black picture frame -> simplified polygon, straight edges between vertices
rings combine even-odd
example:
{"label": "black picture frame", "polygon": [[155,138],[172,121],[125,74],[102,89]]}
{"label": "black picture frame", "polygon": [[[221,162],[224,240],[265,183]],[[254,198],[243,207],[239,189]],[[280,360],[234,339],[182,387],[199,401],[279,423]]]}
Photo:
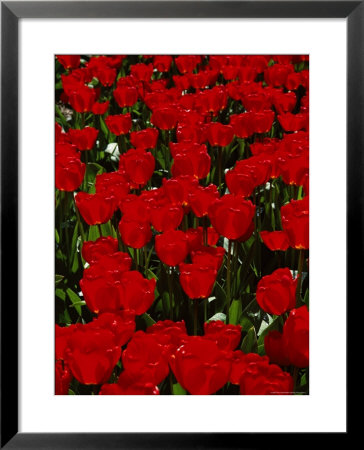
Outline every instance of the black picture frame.
{"label": "black picture frame", "polygon": [[[18,433],[18,325],[16,319],[18,315],[17,293],[18,279],[18,108],[18,21],[23,18],[201,18],[347,18],[347,26],[347,211],[347,301],[351,293],[363,291],[358,288],[363,271],[363,262],[359,262],[353,257],[357,254],[363,255],[363,186],[364,110],[364,1],[197,1],[193,2],[173,1],[97,1],[89,2],[73,1],[6,2],[1,2],[1,232],[1,391],[1,448],[12,449],[63,449],[67,448],[88,449],[186,448],[256,448],[276,440],[268,433],[135,433]],[[280,447],[284,447],[290,437],[289,433],[279,436]],[[300,446],[312,438],[311,433],[305,433],[299,438]],[[349,437],[349,427],[346,433],[339,433],[335,439]]]}

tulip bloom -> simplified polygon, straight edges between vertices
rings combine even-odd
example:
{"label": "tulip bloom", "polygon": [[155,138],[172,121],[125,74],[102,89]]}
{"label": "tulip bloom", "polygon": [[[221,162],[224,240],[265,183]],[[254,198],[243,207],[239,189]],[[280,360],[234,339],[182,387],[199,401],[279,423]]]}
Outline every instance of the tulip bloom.
{"label": "tulip bloom", "polygon": [[211,294],[216,278],[217,274],[217,270],[213,268],[207,266],[203,266],[199,264],[188,264],[183,263],[179,264],[180,276],[180,282],[182,287],[184,291],[190,299],[207,298]]}
{"label": "tulip bloom", "polygon": [[296,292],[298,279],[293,279],[291,272],[288,268],[276,269],[272,274],[262,277],[258,283],[256,294],[256,299],[260,307],[265,311],[271,314],[280,315],[295,307],[296,301]]}
{"label": "tulip bloom", "polygon": [[71,372],[68,366],[62,361],[56,361],[55,366],[55,395],[68,395],[69,386],[71,381],[73,377]]}
{"label": "tulip bloom", "polygon": [[225,385],[228,381],[231,369],[231,361],[228,353],[219,349],[218,345],[214,341],[197,336],[192,336],[186,343],[179,347],[174,356],[173,370],[177,380],[181,386],[193,395],[210,395],[215,393]]}
{"label": "tulip bloom", "polygon": [[287,351],[289,362],[297,367],[303,368],[308,367],[309,363],[309,313],[306,305],[302,306],[302,307],[292,310],[288,318],[285,323],[283,330],[283,337]]}
{"label": "tulip bloom", "polygon": [[126,134],[130,131],[132,124],[130,112],[126,114],[114,115],[110,115],[106,117],[105,122],[107,126],[110,131],[111,132],[117,136]]}
{"label": "tulip bloom", "polygon": [[75,69],[79,67],[80,63],[80,55],[56,55],[57,59],[60,63],[66,69]]}
{"label": "tulip bloom", "polygon": [[114,97],[116,101],[120,108],[128,107],[132,106],[137,102],[138,98],[138,92],[136,88],[132,86],[118,86],[113,92]]}
{"label": "tulip bloom", "polygon": [[151,153],[141,149],[131,149],[123,154],[121,158],[121,164],[125,169],[125,171],[128,176],[130,181],[134,184],[140,186],[144,186],[153,174],[155,166],[155,159]]}
{"label": "tulip bloom", "polygon": [[239,344],[241,339],[241,335],[242,327],[239,325],[233,325],[229,324],[227,325],[223,322],[218,320],[216,321],[211,321],[207,323],[204,323],[204,337],[207,339],[212,340],[216,342],[219,349],[227,351],[234,351]]}
{"label": "tulip bloom", "polygon": [[145,150],[152,149],[156,147],[159,131],[155,128],[148,128],[143,130],[130,133],[130,141],[133,146],[137,148]]}
{"label": "tulip bloom", "polygon": [[160,206],[156,206],[151,212],[151,222],[154,229],[160,232],[166,232],[164,231],[175,230],[179,226],[182,221],[184,214],[183,208],[181,206],[168,203],[168,204]]}
{"label": "tulip bloom", "polygon": [[96,329],[83,325],[70,336],[66,353],[66,360],[74,376],[80,383],[88,385],[91,384],[96,385],[105,383],[110,378],[111,374],[121,355],[121,348],[117,344],[114,334],[110,330],[104,329]]}
{"label": "tulip bloom", "polygon": [[218,233],[229,239],[237,239],[245,233],[249,228],[254,217],[255,211],[255,206],[250,202],[252,201],[245,200],[241,197],[230,194],[227,194],[220,198],[210,205],[208,213],[212,224]]}
{"label": "tulip bloom", "polygon": [[209,124],[207,131],[207,137],[209,142],[211,146],[218,146],[225,147],[229,145],[233,139],[234,135],[234,131],[232,126],[228,125],[224,125],[218,122],[213,122]]}
{"label": "tulip bloom", "polygon": [[161,261],[170,266],[174,267],[183,262],[186,257],[188,253],[188,241],[186,236],[184,232],[179,230],[171,230],[159,235],[157,235],[155,239],[155,247],[157,255]]}
{"label": "tulip bloom", "polygon": [[238,385],[240,384],[240,380],[250,363],[251,364],[255,364],[260,362],[264,362],[269,363],[268,356],[261,356],[255,353],[250,353],[246,354],[239,350],[233,352],[232,357],[232,368],[229,380],[233,384]]}
{"label": "tulip bloom", "polygon": [[91,264],[98,261],[101,258],[106,255],[110,255],[116,253],[118,250],[118,240],[110,236],[105,237],[100,237],[95,241],[88,241],[83,243],[82,250],[82,256],[84,260]]}
{"label": "tulip bloom", "polygon": [[273,251],[280,250],[284,251],[288,249],[289,245],[288,237],[285,232],[281,231],[267,232],[269,231],[261,231],[260,234],[264,244],[271,250]]}
{"label": "tulip bloom", "polygon": [[79,157],[56,157],[55,162],[55,185],[57,189],[64,191],[72,192],[79,188],[84,178],[86,167],[86,165],[80,161]]}
{"label": "tulip bloom", "polygon": [[133,374],[137,377],[141,375],[145,379],[149,380],[156,385],[162,382],[167,376],[169,372],[169,368],[166,355],[165,355],[163,346],[159,344],[156,338],[153,334],[148,334],[141,331],[137,331],[132,338],[122,356],[122,362],[125,370],[131,374]]}
{"label": "tulip bloom", "polygon": [[198,217],[208,216],[208,209],[210,205],[214,203],[215,200],[219,198],[219,193],[217,187],[213,184],[208,185],[210,186],[205,187],[201,186],[197,186],[189,195],[189,203],[194,213]]}
{"label": "tulip bloom", "polygon": [[115,210],[116,205],[115,196],[107,196],[102,193],[90,194],[85,193],[87,192],[79,192],[75,198],[76,205],[80,212],[82,216],[88,225],[93,225],[102,224],[108,222],[111,218]]}
{"label": "tulip bloom", "polygon": [[156,284],[156,280],[152,278],[149,280],[143,277],[141,273],[137,271],[126,271],[120,275],[120,303],[122,308],[134,311],[136,315],[140,315],[144,313],[149,309],[153,302],[155,297],[154,294]]}
{"label": "tulip bloom", "polygon": [[286,343],[285,338],[284,340],[283,334],[276,330],[272,330],[266,335],[264,339],[264,346],[265,352],[271,362],[283,366],[288,366],[290,363],[287,352]]}
{"label": "tulip bloom", "polygon": [[119,229],[121,237],[123,241],[127,246],[138,249],[143,247],[149,242],[152,237],[152,233],[149,221],[144,221],[134,220],[133,218],[129,218],[128,215],[123,215],[123,216],[119,224]]}
{"label": "tulip bloom", "polygon": [[240,381],[240,391],[241,395],[288,395],[292,394],[293,388],[293,378],[288,372],[284,372],[280,367],[274,364],[270,364],[265,361],[264,361],[253,364],[250,363],[242,375]]}
{"label": "tulip bloom", "polygon": [[154,110],[151,117],[151,123],[160,129],[165,130],[169,130],[175,128],[178,118],[178,113],[174,107],[170,106],[166,106],[164,107],[160,107]]}
{"label": "tulip bloom", "polygon": [[131,373],[127,371],[123,371],[120,375],[117,383],[109,384],[103,384],[100,390],[99,395],[159,395],[159,390],[157,386],[153,383],[147,380],[141,375],[136,375],[135,373]]}
{"label": "tulip bloom", "polygon": [[86,127],[82,129],[69,129],[69,136],[72,144],[76,146],[78,150],[84,151],[85,150],[90,150],[94,147],[99,131],[92,127]]}
{"label": "tulip bloom", "polygon": [[282,226],[284,231],[288,237],[288,240],[291,247],[298,249],[309,249],[309,197],[305,196],[303,200],[291,200],[291,202],[281,207]]}

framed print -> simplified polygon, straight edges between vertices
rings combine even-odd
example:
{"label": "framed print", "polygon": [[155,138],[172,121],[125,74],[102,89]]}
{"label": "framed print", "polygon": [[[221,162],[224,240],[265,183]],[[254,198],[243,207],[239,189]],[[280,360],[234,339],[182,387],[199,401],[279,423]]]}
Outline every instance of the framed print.
{"label": "framed print", "polygon": [[362,2],[243,2],[171,2],[8,2],[2,2],[1,149],[1,445],[7,448],[121,448],[168,447],[230,448],[256,445],[279,434],[283,442],[292,434],[337,433],[347,438],[347,299],[357,283],[360,267],[351,261],[354,247],[362,249],[362,157],[358,149],[363,145],[363,6]]}

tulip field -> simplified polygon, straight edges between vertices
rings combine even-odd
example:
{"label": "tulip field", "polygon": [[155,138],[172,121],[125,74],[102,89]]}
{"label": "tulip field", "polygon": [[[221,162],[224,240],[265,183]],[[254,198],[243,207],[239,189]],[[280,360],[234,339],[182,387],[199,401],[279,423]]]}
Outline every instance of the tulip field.
{"label": "tulip field", "polygon": [[55,395],[308,395],[309,389],[309,55],[56,55],[55,60]]}

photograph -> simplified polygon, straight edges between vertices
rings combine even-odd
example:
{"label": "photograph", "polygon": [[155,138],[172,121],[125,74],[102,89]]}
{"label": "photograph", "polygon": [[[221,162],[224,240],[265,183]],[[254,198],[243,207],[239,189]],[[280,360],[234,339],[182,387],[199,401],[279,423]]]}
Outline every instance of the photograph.
{"label": "photograph", "polygon": [[58,54],[54,56],[55,134],[54,144],[55,296],[55,395],[309,395],[309,54],[184,54],[176,55]]}

